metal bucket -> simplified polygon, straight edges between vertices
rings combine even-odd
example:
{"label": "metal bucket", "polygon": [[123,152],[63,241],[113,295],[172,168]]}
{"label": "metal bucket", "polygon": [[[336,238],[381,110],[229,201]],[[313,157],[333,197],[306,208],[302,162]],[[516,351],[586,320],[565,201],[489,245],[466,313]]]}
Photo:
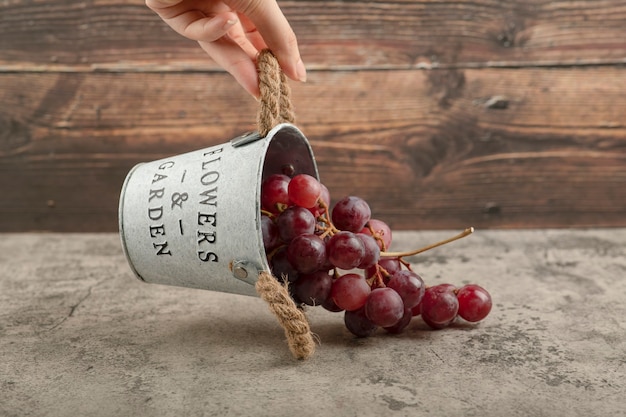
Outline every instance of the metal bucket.
{"label": "metal bucket", "polygon": [[260,222],[260,194],[262,181],[272,174],[287,173],[294,175],[305,173],[318,178],[317,166],[308,140],[294,125],[282,124],[275,127],[263,138],[256,132],[240,136],[220,145],[135,166],[126,177],[121,193],[119,209],[119,227],[123,249],[131,267],[138,278],[146,282],[256,296],[254,284],[260,271],[269,269],[263,244]]}

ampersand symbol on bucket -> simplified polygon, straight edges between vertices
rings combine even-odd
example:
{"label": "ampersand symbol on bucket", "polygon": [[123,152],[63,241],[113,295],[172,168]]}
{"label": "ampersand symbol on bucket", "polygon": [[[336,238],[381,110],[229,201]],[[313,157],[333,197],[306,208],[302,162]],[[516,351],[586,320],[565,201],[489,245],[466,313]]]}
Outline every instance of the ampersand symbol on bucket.
{"label": "ampersand symbol on bucket", "polygon": [[171,200],[172,202],[171,209],[174,209],[175,205],[182,209],[182,206],[183,202],[187,201],[188,197],[188,193],[180,193],[176,192],[172,194]]}

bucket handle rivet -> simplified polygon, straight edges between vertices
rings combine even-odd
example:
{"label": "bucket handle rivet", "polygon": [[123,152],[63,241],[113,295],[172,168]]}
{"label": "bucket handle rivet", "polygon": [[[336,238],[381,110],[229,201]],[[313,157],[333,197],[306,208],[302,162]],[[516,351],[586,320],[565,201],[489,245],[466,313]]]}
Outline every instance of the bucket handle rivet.
{"label": "bucket handle rivet", "polygon": [[234,277],[250,284],[255,284],[257,278],[258,272],[258,268],[251,263],[246,261],[240,260],[235,261],[231,262],[231,270]]}

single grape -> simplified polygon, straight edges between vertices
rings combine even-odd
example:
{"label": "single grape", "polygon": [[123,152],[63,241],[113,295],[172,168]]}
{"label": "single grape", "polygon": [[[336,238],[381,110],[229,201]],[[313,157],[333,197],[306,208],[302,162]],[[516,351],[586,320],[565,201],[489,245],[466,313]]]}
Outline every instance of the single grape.
{"label": "single grape", "polygon": [[410,323],[413,316],[411,309],[405,308],[402,318],[398,322],[392,326],[384,327],[384,330],[389,333],[396,334],[402,333],[405,329]]}
{"label": "single grape", "polygon": [[360,263],[357,267],[360,269],[365,269],[375,265],[379,261],[380,255],[380,249],[375,239],[369,235],[361,233],[357,233],[356,236],[360,239],[363,244],[364,248],[364,255]]}
{"label": "single grape", "polygon": [[331,276],[325,271],[318,271],[311,274],[302,274],[293,285],[293,291],[297,299],[308,305],[324,305],[329,297],[333,281]]}
{"label": "single grape", "polygon": [[457,297],[459,304],[458,314],[465,320],[469,322],[477,322],[482,320],[490,313],[492,306],[492,302],[490,294],[484,289],[477,285],[471,284],[461,287],[457,292]]}
{"label": "single grape", "polygon": [[346,311],[344,314],[344,322],[347,329],[353,334],[358,337],[364,338],[369,336],[375,332],[378,327],[370,321],[367,317],[365,313],[364,308],[362,308],[352,311]]}
{"label": "single grape", "polygon": [[456,317],[459,307],[459,303],[456,296],[453,291],[440,287],[436,286],[427,289],[421,301],[421,315],[424,322],[431,327],[435,329],[440,329],[449,325]]}
{"label": "single grape", "polygon": [[338,277],[333,283],[330,295],[337,306],[342,309],[350,311],[359,309],[364,306],[371,291],[371,289],[364,278],[361,275],[350,273]]}
{"label": "single grape", "polygon": [[297,236],[304,234],[313,234],[315,230],[316,221],[310,211],[304,208],[296,206],[292,206],[283,211],[277,218],[276,223],[278,227],[279,236],[281,240],[287,243]]}
{"label": "single grape", "polygon": [[356,233],[361,231],[370,219],[371,215],[371,210],[367,202],[359,197],[353,196],[347,196],[337,202],[334,206],[332,212],[332,222],[338,229]]}
{"label": "single grape", "polygon": [[354,233],[346,231],[341,231],[332,236],[327,243],[327,255],[332,265],[338,268],[348,270],[356,267],[361,263],[365,253],[365,249],[362,242]]}
{"label": "single grape", "polygon": [[317,203],[322,189],[319,181],[315,178],[307,174],[299,174],[292,178],[288,186],[288,193],[289,201],[296,205],[306,208],[313,208]]}
{"label": "single grape", "polygon": [[375,232],[373,236],[376,240],[381,250],[389,250],[392,240],[392,233],[390,227],[384,222],[380,220],[376,219],[370,219],[369,221],[361,231],[363,233],[370,235],[372,234],[370,228]]}
{"label": "single grape", "polygon": [[326,262],[326,246],[323,240],[315,234],[303,234],[292,239],[287,248],[287,258],[293,267],[300,273],[306,274],[314,272],[318,270],[324,266]]}
{"label": "single grape", "polygon": [[270,268],[274,276],[282,282],[285,281],[294,282],[298,279],[299,275],[296,269],[290,263],[287,258],[287,251],[285,246],[275,252],[270,260],[269,259]]}
{"label": "single grape", "polygon": [[419,275],[412,271],[408,270],[395,271],[387,283],[387,287],[394,289],[401,297],[406,308],[411,309],[420,303],[425,291],[425,287],[423,279]]}
{"label": "single grape", "polygon": [[401,297],[396,291],[391,288],[377,288],[372,290],[365,305],[365,312],[368,319],[373,323],[381,327],[389,327],[395,325],[403,316],[405,308]]}
{"label": "single grape", "polygon": [[279,207],[289,205],[288,187],[290,180],[288,176],[280,174],[274,174],[263,181],[261,187],[261,205],[263,209],[272,213],[276,214],[281,211]]}
{"label": "single grape", "polygon": [[273,220],[269,216],[263,215],[261,217],[261,228],[264,247],[266,252],[270,252],[271,251],[278,246],[279,242],[278,228]]}

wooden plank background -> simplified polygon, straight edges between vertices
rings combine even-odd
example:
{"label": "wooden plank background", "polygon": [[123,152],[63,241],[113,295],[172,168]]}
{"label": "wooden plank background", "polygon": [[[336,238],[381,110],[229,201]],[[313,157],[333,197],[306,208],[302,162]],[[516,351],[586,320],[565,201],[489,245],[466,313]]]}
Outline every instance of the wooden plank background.
{"label": "wooden plank background", "polygon": [[[298,124],[312,143],[322,179],[336,198],[355,193],[369,200],[375,216],[389,222],[394,229],[489,228],[517,228],[626,226],[626,3],[622,0],[555,1],[542,0],[318,1],[279,1],[297,35],[309,75],[307,84],[291,83]],[[176,34],[139,0],[5,0],[0,9],[0,231],[116,231],[119,190],[127,171],[135,164],[220,143],[254,128],[257,104],[194,43]]]}

